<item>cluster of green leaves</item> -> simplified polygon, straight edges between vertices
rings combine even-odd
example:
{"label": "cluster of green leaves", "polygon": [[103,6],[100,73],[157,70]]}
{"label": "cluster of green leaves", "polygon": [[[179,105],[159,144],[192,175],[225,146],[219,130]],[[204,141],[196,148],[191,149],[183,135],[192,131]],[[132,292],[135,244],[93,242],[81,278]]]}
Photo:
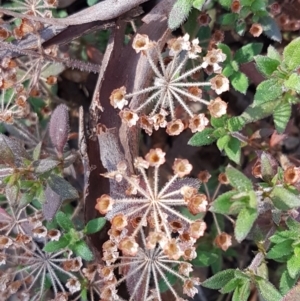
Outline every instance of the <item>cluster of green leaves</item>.
{"label": "cluster of green leaves", "polygon": [[292,40],[284,49],[282,57],[273,46],[269,46],[266,57],[259,55],[254,57],[258,69],[266,78],[266,80],[259,84],[256,91],[253,104],[247,108],[241,116],[233,117],[230,122],[234,125],[234,130],[236,131],[241,129],[248,123],[262,119],[268,116],[273,115],[276,130],[280,133],[284,131],[291,116],[291,109],[292,105],[300,102],[299,93],[300,95],[300,76],[299,72],[300,68],[300,38]]}
{"label": "cluster of green leaves", "polygon": [[297,192],[289,186],[284,186],[280,178],[281,174],[280,169],[273,165],[272,159],[268,154],[264,153],[260,156],[261,164],[261,171],[264,182],[258,183],[258,187],[254,187],[251,180],[238,170],[230,166],[226,168],[226,175],[230,183],[234,188],[233,190],[223,193],[214,200],[211,206],[210,211],[221,214],[228,215],[237,215],[237,217],[234,231],[236,239],[240,242],[245,239],[251,230],[255,222],[259,215],[258,204],[258,200],[264,200],[272,208],[273,222],[278,224],[280,217],[280,212],[299,207],[300,202],[300,198]]}
{"label": "cluster of green leaves", "polygon": [[238,164],[240,162],[241,152],[241,141],[231,135],[231,128],[228,127],[228,119],[229,119],[227,115],[223,115],[222,117],[218,118],[211,117],[211,127],[207,127],[201,132],[195,133],[191,139],[190,139],[188,143],[193,146],[199,146],[208,145],[216,141],[218,147],[220,151],[224,151],[230,160],[231,160]]}
{"label": "cluster of green leaves", "polygon": [[[240,0],[241,10],[237,13],[232,12],[221,15],[219,19],[220,24],[225,27],[234,28],[237,33],[242,36],[246,32],[248,25],[246,21],[247,19],[250,24],[257,23],[261,24],[265,34],[270,38],[276,41],[281,42],[281,33],[275,20],[270,14],[268,10],[269,1],[253,0]],[[218,2],[227,10],[231,10],[232,0],[219,0]]]}
{"label": "cluster of green leaves", "polygon": [[288,218],[285,223],[286,223],[286,227],[276,232],[270,239],[273,245],[267,254],[267,259],[272,259],[276,261],[281,263],[286,264],[286,268],[282,274],[280,280],[280,290],[282,294],[285,294],[295,285],[299,278],[300,274],[300,226],[299,222],[292,219],[293,218]]}
{"label": "cluster of green leaves", "polygon": [[60,211],[56,214],[55,218],[48,226],[49,229],[53,228],[57,229],[59,225],[59,227],[63,232],[61,236],[58,241],[51,241],[46,244],[43,251],[50,252],[55,252],[67,248],[71,250],[78,256],[85,260],[90,261],[94,258],[93,254],[87,245],[83,238],[85,234],[86,235],[92,234],[97,232],[102,229],[106,222],[105,218],[97,218],[89,221],[83,229],[77,230],[75,226],[68,215]]}
{"label": "cluster of green leaves", "polygon": [[251,289],[251,283],[254,283],[261,295],[265,301],[280,301],[282,298],[282,296],[276,288],[269,281],[262,277],[257,275],[254,275],[251,270],[242,271],[238,269],[227,269],[216,274],[202,283],[202,286],[212,289],[219,289],[222,294],[233,293],[231,301],[247,301],[250,295]]}
{"label": "cluster of green leaves", "polygon": [[244,94],[246,93],[249,83],[247,76],[239,70],[241,64],[247,63],[253,61],[254,57],[260,53],[262,49],[263,43],[250,43],[238,49],[234,55],[232,55],[231,50],[226,44],[221,44],[221,43],[217,45],[222,52],[226,54],[226,59],[223,63],[223,69],[222,74],[228,78],[230,82],[234,89]]}

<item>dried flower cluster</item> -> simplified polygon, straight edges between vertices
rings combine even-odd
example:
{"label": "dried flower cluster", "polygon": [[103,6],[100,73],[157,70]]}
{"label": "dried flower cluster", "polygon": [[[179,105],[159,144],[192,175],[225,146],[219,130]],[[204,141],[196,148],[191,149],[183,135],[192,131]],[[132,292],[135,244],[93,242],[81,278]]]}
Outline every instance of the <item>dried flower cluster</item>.
{"label": "dried flower cluster", "polygon": [[[125,280],[131,295],[131,300],[149,300],[151,293],[161,300],[158,285],[158,279],[163,279],[177,300],[181,300],[166,278],[165,273],[170,271],[184,282],[184,293],[190,296],[194,295],[197,291],[194,285],[198,284],[199,280],[190,278],[191,265],[179,259],[183,258],[185,261],[194,259],[196,255],[194,244],[198,238],[204,235],[206,224],[200,219],[192,220],[181,213],[180,208],[184,206],[188,208],[191,213],[195,215],[201,212],[206,212],[208,203],[205,195],[198,193],[199,181],[195,179],[184,178],[192,171],[192,165],[185,159],[176,159],[173,165],[174,175],[161,189],[159,183],[159,168],[165,161],[165,153],[160,149],[151,149],[145,158],[139,157],[135,159],[135,168],[139,171],[139,175],[128,175],[125,162],[120,163],[116,171],[109,172],[103,175],[115,181],[122,187],[125,187],[123,195],[118,194],[109,196],[103,195],[97,199],[96,209],[111,221],[111,229],[109,230],[110,240],[103,245],[103,259],[107,266],[103,268],[106,272],[110,271],[110,276],[106,278],[105,300],[114,300],[118,285]],[[114,268],[127,266],[131,272],[127,273],[124,277],[117,281],[112,278]],[[155,285],[154,290],[149,289],[149,280],[153,275]],[[179,264],[179,272],[176,271],[168,265],[174,266],[174,264]],[[152,171],[153,176],[149,179],[146,173]],[[138,282],[133,278],[140,274]],[[114,264],[119,258],[122,263]],[[141,287],[144,287],[145,291],[141,292]],[[120,250],[123,256],[118,255]],[[146,282],[141,286],[142,281]]]}
{"label": "dried flower cluster", "polygon": [[[226,114],[227,104],[218,97],[216,100],[209,102],[202,98],[203,91],[200,87],[209,87],[217,93],[218,95],[229,89],[229,82],[227,78],[220,74],[222,70],[220,63],[226,59],[226,55],[219,49],[215,49],[209,50],[203,58],[202,63],[189,70],[184,69],[190,59],[194,60],[193,65],[199,57],[199,53],[202,51],[197,38],[190,42],[188,33],[184,37],[168,40],[168,45],[170,61],[166,60],[161,53],[156,43],[149,40],[148,36],[137,34],[133,42],[133,47],[137,53],[141,53],[146,56],[155,76],[153,85],[142,90],[127,94],[126,87],[121,87],[112,91],[110,101],[112,106],[121,110],[120,117],[130,128],[138,123],[150,136],[154,130],[167,127],[167,133],[170,135],[178,135],[184,130],[185,126],[184,122],[176,117],[176,104],[179,104],[189,117],[189,128],[194,132],[198,132],[203,131],[208,124],[208,120],[203,113],[198,114],[194,113],[190,107],[191,101],[207,105],[209,110],[214,117],[219,117]],[[200,71],[201,69],[205,69],[209,74],[213,73],[218,74],[208,81],[202,82],[188,81],[188,79]],[[150,93],[150,96],[145,100],[136,108],[124,108],[132,97],[142,96]],[[153,108],[149,115],[143,114],[143,111],[153,102]],[[159,67],[156,64],[153,58],[154,54],[158,57]]]}

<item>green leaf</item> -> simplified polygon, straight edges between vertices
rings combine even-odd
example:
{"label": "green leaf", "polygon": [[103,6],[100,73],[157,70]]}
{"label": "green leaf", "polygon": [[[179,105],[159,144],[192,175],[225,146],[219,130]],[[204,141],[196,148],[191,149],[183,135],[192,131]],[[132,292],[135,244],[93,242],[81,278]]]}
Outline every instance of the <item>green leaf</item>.
{"label": "green leaf", "polygon": [[283,257],[283,256],[291,254],[292,250],[292,245],[293,241],[291,240],[286,240],[282,242],[273,246],[269,251],[267,255],[267,258],[271,259],[275,259]]}
{"label": "green leaf", "polygon": [[68,246],[69,242],[69,240],[65,237],[67,236],[63,236],[57,241],[51,241],[46,244],[43,249],[46,252],[55,252],[60,250],[63,249]]}
{"label": "green leaf", "polygon": [[300,300],[300,283],[298,283],[294,288],[290,290],[287,294],[281,301],[293,301]]}
{"label": "green leaf", "polygon": [[287,262],[287,269],[290,276],[290,277],[294,279],[299,274],[300,270],[300,257],[295,255],[293,255]]}
{"label": "green leaf", "polygon": [[70,200],[75,199],[79,197],[78,194],[77,190],[68,182],[63,178],[52,173],[48,179],[47,183],[53,191],[61,197],[62,201],[66,200]]}
{"label": "green leaf", "polygon": [[206,0],[194,0],[193,3],[193,7],[199,10],[201,10]]}
{"label": "green leaf", "polygon": [[264,81],[257,86],[256,92],[254,98],[254,105],[262,104],[276,99],[281,96],[283,92],[281,84],[277,79],[271,79]]}
{"label": "green leaf", "polygon": [[230,9],[232,2],[232,0],[220,0],[218,1],[220,5],[227,9]]}
{"label": "green leaf", "polygon": [[262,18],[260,18],[259,23],[261,24],[264,31],[264,34],[271,39],[278,42],[281,42],[282,38],[281,32],[274,18],[273,18],[269,16],[265,16]]}
{"label": "green leaf", "polygon": [[291,104],[287,103],[281,103],[280,105],[275,108],[274,109],[273,117],[274,119],[275,126],[278,133],[283,133],[285,129],[287,124],[290,119],[292,111]]}
{"label": "green leaf", "polygon": [[[281,276],[280,281],[280,290],[281,294],[285,295],[291,288],[295,285],[297,278],[291,278],[287,270],[284,270]],[[299,297],[300,299],[300,295],[299,293]],[[294,299],[292,300],[297,300],[295,299]]]}
{"label": "green leaf", "polygon": [[223,214],[229,214],[231,205],[232,205],[232,201],[231,199],[236,193],[236,191],[229,191],[220,195],[213,201],[211,205],[210,210],[212,212]]}
{"label": "green leaf", "polygon": [[228,178],[231,185],[241,192],[247,191],[247,192],[253,189],[252,183],[243,173],[231,166],[228,166],[226,169],[226,175]]}
{"label": "green leaf", "polygon": [[279,301],[282,299],[282,295],[279,292],[269,281],[258,276],[255,277],[257,287],[261,295],[265,300],[266,301]]}
{"label": "green leaf", "polygon": [[240,72],[236,72],[232,74],[230,78],[231,83],[235,90],[236,90],[244,94],[245,94],[248,88],[249,84],[248,78],[244,73]]}
{"label": "green leaf", "polygon": [[98,0],[87,0],[87,2],[88,6],[92,6],[98,2]]}
{"label": "green leaf", "polygon": [[89,221],[85,227],[84,230],[85,234],[92,234],[97,232],[101,230],[104,226],[106,222],[106,219],[104,217],[100,217]]}
{"label": "green leaf", "polygon": [[222,51],[226,56],[226,60],[222,63],[225,64],[231,61],[231,49],[226,44],[220,43],[218,44],[218,48],[222,50]]}
{"label": "green leaf", "polygon": [[284,82],[285,87],[288,89],[294,90],[298,93],[300,93],[300,76],[298,74],[294,73],[292,73],[288,79]]}
{"label": "green leaf", "polygon": [[231,136],[227,135],[226,135],[222,137],[217,140],[217,146],[221,152],[222,151],[223,151],[226,146],[230,140],[231,138]]}
{"label": "green leaf", "polygon": [[169,15],[168,24],[169,28],[173,30],[177,28],[184,22],[192,8],[194,0],[177,0],[173,7],[172,7],[171,11]]}
{"label": "green leaf", "polygon": [[224,285],[220,291],[223,294],[227,294],[235,290],[241,283],[242,282],[241,279],[235,278],[234,278],[229,281],[229,282]]}
{"label": "green leaf", "polygon": [[234,69],[231,64],[226,64],[228,65],[224,65],[224,67],[222,73],[224,76],[228,78],[233,74],[234,70]]}
{"label": "green leaf", "polygon": [[249,297],[251,291],[250,290],[250,281],[248,280],[249,281],[245,281],[242,285],[238,286],[234,292],[233,296],[232,301],[247,301]]}
{"label": "green leaf", "polygon": [[230,132],[236,132],[242,130],[242,129],[244,125],[242,120],[238,117],[233,117],[229,119],[228,119],[227,123],[227,127]]}
{"label": "green leaf", "polygon": [[295,39],[284,48],[283,54],[284,62],[290,71],[292,71],[298,67],[300,66],[300,39],[299,37]]}
{"label": "green leaf", "polygon": [[267,56],[270,58],[274,60],[277,60],[280,64],[281,60],[281,57],[278,51],[271,45],[270,45],[267,50]]}
{"label": "green leaf", "polygon": [[275,207],[281,210],[287,210],[300,207],[300,200],[299,196],[294,194],[288,190],[282,187],[276,186],[275,186],[272,191],[270,195],[270,197],[272,200]]}
{"label": "green leaf", "polygon": [[56,220],[60,227],[64,230],[68,232],[69,230],[74,228],[73,224],[69,217],[64,213],[60,211],[56,214]]}
{"label": "green leaf", "polygon": [[231,13],[226,13],[222,15],[221,16],[219,20],[219,23],[222,25],[226,26],[230,25],[231,26],[234,24],[237,19],[237,14]]}
{"label": "green leaf", "polygon": [[199,146],[208,145],[214,142],[217,139],[212,135],[214,131],[214,129],[212,128],[206,128],[201,132],[199,132],[193,135],[191,139],[188,142],[189,145],[195,146]]}
{"label": "green leaf", "polygon": [[94,259],[93,253],[91,251],[87,245],[84,241],[79,241],[81,242],[77,242],[74,246],[73,244],[72,249],[74,251],[76,255],[81,257],[83,259],[87,261],[90,261]]}
{"label": "green leaf", "polygon": [[[241,36],[243,36],[246,30],[247,26],[246,22],[242,19],[239,19],[236,23],[235,29],[237,33]],[[243,7],[245,8],[244,12],[245,10],[245,14],[247,9],[248,8]]]}
{"label": "green leaf", "polygon": [[215,128],[220,128],[218,127],[224,128],[224,127],[226,123],[227,118],[228,120],[228,116],[226,115],[224,115],[218,118],[212,117],[211,117],[210,121],[211,125]]}
{"label": "green leaf", "polygon": [[237,50],[237,51],[234,57],[234,60],[241,64],[249,62],[253,60],[255,55],[257,55],[261,52],[263,45],[262,43],[250,43]]}
{"label": "green leaf", "polygon": [[268,77],[272,75],[275,70],[277,70],[277,68],[280,64],[280,61],[264,56],[260,55],[259,55],[254,57],[256,64],[257,68],[264,76]]}
{"label": "green leaf", "polygon": [[223,287],[225,285],[232,279],[234,278],[234,274],[235,270],[233,269],[227,269],[216,274],[203,282],[202,281],[202,286],[212,289],[219,289]]}
{"label": "green leaf", "polygon": [[246,237],[249,233],[254,223],[258,216],[258,213],[256,209],[250,208],[243,208],[240,212],[237,217],[235,228],[234,230],[236,239],[239,243],[240,242],[246,238]]}
{"label": "green leaf", "polygon": [[261,155],[260,159],[261,161],[261,171],[262,177],[266,182],[270,182],[275,175],[277,171],[277,164],[274,158],[271,157],[271,155],[265,152],[264,151]]}
{"label": "green leaf", "polygon": [[203,267],[212,265],[217,259],[218,259],[219,255],[215,253],[210,251],[211,252],[200,250],[198,254],[197,253],[197,258],[192,261],[192,264],[199,267]]}
{"label": "green leaf", "polygon": [[240,163],[241,151],[241,145],[240,141],[236,138],[235,137],[231,137],[231,138],[227,145],[225,145],[224,150],[229,159],[233,161],[238,164]]}
{"label": "green leaf", "polygon": [[289,230],[292,230],[299,233],[300,235],[300,224],[299,222],[295,220],[290,217],[286,220],[286,225],[288,226]]}

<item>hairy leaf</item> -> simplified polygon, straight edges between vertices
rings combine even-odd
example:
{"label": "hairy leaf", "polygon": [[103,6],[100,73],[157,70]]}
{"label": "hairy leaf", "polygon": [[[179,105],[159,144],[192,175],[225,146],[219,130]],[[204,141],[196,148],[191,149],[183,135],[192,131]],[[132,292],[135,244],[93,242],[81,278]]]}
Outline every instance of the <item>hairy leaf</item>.
{"label": "hairy leaf", "polygon": [[261,43],[250,43],[237,50],[237,51],[234,57],[234,61],[235,59],[240,64],[249,62],[253,60],[255,55],[257,55],[261,52],[263,44]]}
{"label": "hairy leaf", "polygon": [[64,236],[63,236],[57,241],[51,241],[47,243],[43,249],[46,252],[55,252],[60,250],[63,249],[68,246],[69,242],[69,240]]}
{"label": "hairy leaf", "polygon": [[283,52],[284,62],[287,66],[290,71],[292,71],[296,68],[300,66],[300,39],[299,37],[295,39],[286,46]]}
{"label": "hairy leaf", "polygon": [[199,146],[208,145],[214,142],[216,139],[213,135],[214,129],[212,128],[206,128],[201,132],[199,132],[193,135],[191,139],[188,142],[189,145],[195,146]]}
{"label": "hairy leaf", "polygon": [[275,108],[274,109],[273,117],[274,119],[275,126],[278,133],[283,133],[285,129],[287,124],[290,119],[292,113],[292,109],[290,104],[288,103],[281,103],[280,105]]}
{"label": "hairy leaf", "polygon": [[83,259],[87,261],[90,261],[94,259],[93,253],[91,251],[87,245],[84,241],[79,241],[81,242],[77,242],[74,246],[73,244],[72,249],[74,251],[76,255],[81,257]]}
{"label": "hairy leaf", "polygon": [[168,23],[169,28],[173,30],[177,28],[184,22],[192,8],[194,0],[177,0],[172,9],[169,16]]}
{"label": "hairy leaf", "polygon": [[254,57],[255,60],[257,68],[264,76],[268,77],[272,75],[275,70],[277,70],[277,68],[280,64],[280,61],[267,57],[265,56],[259,55]]}
{"label": "hairy leaf", "polygon": [[257,218],[258,214],[257,210],[252,208],[243,208],[238,215],[234,231],[235,232],[235,236],[238,242],[240,242],[245,239],[248,234],[250,231],[254,223]]}
{"label": "hairy leaf", "polygon": [[210,210],[212,212],[223,214],[229,214],[230,212],[230,208],[232,204],[233,201],[231,199],[236,193],[236,191],[229,191],[220,195],[213,201],[211,205]]}
{"label": "hairy leaf", "polygon": [[275,186],[272,191],[270,195],[271,198],[275,207],[281,210],[288,210],[294,208],[298,208],[300,205],[300,200],[299,196],[282,187],[276,186]]}
{"label": "hairy leaf", "polygon": [[243,173],[231,166],[228,166],[226,169],[226,174],[229,180],[230,184],[234,187],[239,191],[249,191],[253,189],[251,180],[248,179]]}
{"label": "hairy leaf", "polygon": [[106,222],[106,219],[102,217],[100,217],[89,221],[85,227],[84,232],[87,234],[92,234],[97,232],[101,230],[104,226]]}
{"label": "hairy leaf", "polygon": [[227,269],[216,274],[203,282],[202,281],[202,286],[212,289],[219,289],[223,287],[225,285],[232,279],[234,278],[234,274],[235,270],[233,269]]}
{"label": "hairy leaf", "polygon": [[260,293],[265,300],[266,301],[280,301],[282,298],[282,296],[276,288],[267,280],[257,276],[255,278],[257,287]]}
{"label": "hairy leaf", "polygon": [[249,84],[248,78],[244,73],[240,72],[236,72],[232,74],[230,78],[232,86],[234,87],[234,89],[242,93],[243,94],[245,94],[248,88]]}

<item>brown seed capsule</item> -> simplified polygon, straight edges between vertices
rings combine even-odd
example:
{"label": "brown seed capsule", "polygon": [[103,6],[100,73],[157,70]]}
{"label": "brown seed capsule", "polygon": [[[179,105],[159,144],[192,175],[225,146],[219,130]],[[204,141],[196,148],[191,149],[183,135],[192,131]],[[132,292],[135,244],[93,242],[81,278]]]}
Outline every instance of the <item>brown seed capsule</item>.
{"label": "brown seed capsule", "polygon": [[234,0],[231,5],[231,11],[234,13],[239,13],[242,7],[241,8],[241,4],[239,0]]}
{"label": "brown seed capsule", "polygon": [[220,248],[224,251],[226,251],[232,244],[232,237],[226,233],[224,232],[223,232],[216,237],[214,241],[215,245]]}
{"label": "brown seed capsule", "polygon": [[254,37],[258,37],[262,34],[263,30],[262,26],[260,24],[256,23],[252,24],[252,25],[249,31],[251,35],[252,34]]}

